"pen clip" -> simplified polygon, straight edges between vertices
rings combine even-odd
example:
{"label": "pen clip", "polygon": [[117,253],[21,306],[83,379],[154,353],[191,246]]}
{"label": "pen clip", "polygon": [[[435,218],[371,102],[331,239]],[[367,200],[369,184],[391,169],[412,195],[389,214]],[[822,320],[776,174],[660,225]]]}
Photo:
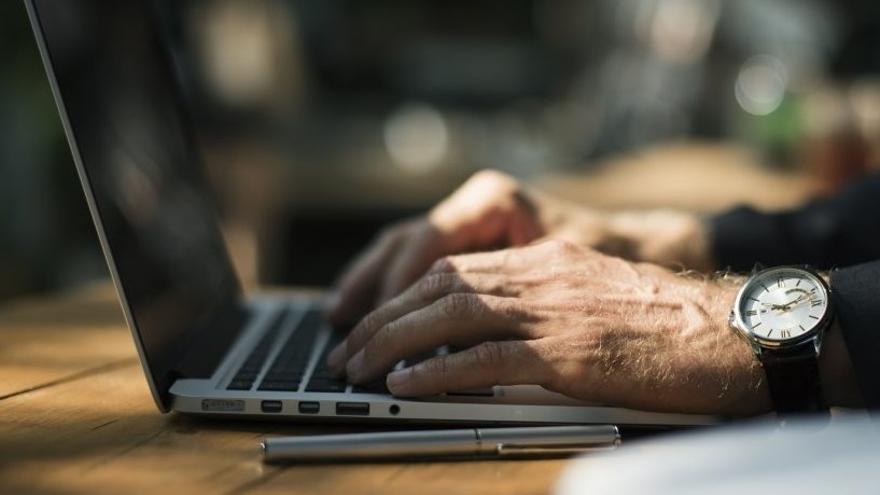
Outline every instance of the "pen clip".
{"label": "pen clip", "polygon": [[589,452],[615,450],[620,444],[620,439],[618,438],[608,443],[598,444],[592,443],[579,445],[575,444],[557,445],[546,445],[542,446],[538,445],[500,444],[496,444],[496,451],[499,456],[569,456]]}

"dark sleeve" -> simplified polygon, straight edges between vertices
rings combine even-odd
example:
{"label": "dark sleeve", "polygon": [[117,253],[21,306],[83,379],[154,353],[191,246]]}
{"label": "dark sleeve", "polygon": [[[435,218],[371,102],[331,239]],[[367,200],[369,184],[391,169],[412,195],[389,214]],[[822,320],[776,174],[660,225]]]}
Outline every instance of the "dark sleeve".
{"label": "dark sleeve", "polygon": [[870,408],[880,408],[880,261],[874,262],[831,272],[832,293],[839,323],[865,403]]}
{"label": "dark sleeve", "polygon": [[812,202],[794,210],[772,213],[762,213],[748,207],[741,207],[711,218],[709,227],[714,256],[719,266],[739,271],[749,271],[758,263],[768,266],[787,264],[807,264],[820,269],[848,266],[880,259],[880,174],[852,184],[834,197]]}

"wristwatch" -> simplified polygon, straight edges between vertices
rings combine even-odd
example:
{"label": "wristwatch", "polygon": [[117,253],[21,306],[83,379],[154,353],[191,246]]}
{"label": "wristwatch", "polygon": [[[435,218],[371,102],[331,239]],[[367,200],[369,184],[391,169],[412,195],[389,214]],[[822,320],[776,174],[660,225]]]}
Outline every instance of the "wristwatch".
{"label": "wristwatch", "polygon": [[762,270],[749,277],[737,295],[730,316],[730,323],[750,344],[765,371],[770,392],[777,413],[781,415],[803,412],[817,412],[827,408],[823,406],[818,366],[824,332],[830,327],[833,317],[829,286],[819,274],[809,268],[796,266],[781,266]]}

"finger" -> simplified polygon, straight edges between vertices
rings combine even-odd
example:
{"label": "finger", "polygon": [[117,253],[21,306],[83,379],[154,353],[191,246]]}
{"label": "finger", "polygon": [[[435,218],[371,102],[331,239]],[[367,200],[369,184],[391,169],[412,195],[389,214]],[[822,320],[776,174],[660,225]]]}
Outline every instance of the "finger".
{"label": "finger", "polygon": [[391,393],[397,396],[412,397],[438,394],[450,391],[501,385],[535,384],[543,385],[551,379],[551,370],[541,340],[522,341],[486,342],[457,353],[432,358],[405,369],[393,372],[387,376],[386,383]]}
{"label": "finger", "polygon": [[426,275],[441,273],[497,273],[511,274],[524,272],[532,267],[531,257],[523,250],[527,248],[512,248],[494,251],[443,257],[432,264]]}
{"label": "finger", "polygon": [[412,241],[403,246],[398,256],[391,266],[380,293],[380,303],[388,300],[400,293],[426,271],[432,262],[441,256],[457,252],[485,249],[505,241],[535,239],[541,232],[531,203],[516,180],[496,172],[485,171],[476,174],[462,186],[432,209]]}
{"label": "finger", "polygon": [[337,289],[332,301],[327,308],[327,316],[330,321],[337,324],[346,323],[356,318],[359,312],[363,311],[373,302],[381,280],[380,275],[414,226],[413,221],[392,227],[384,232],[352,264],[345,272],[337,284]]}
{"label": "finger", "polygon": [[346,374],[353,383],[366,382],[376,378],[391,368],[400,360],[429,351],[445,344],[460,346],[492,340],[518,338],[527,339],[532,337],[534,318],[524,313],[522,303],[513,299],[479,294],[454,293],[444,297],[426,307],[406,315],[383,326],[369,340],[362,349],[356,352],[346,365]]}
{"label": "finger", "polygon": [[407,314],[429,305],[445,296],[455,293],[477,293],[507,297],[517,296],[519,284],[505,276],[490,274],[437,273],[422,278],[402,294],[367,315],[354,327],[345,340],[328,354],[328,367],[338,375],[344,372],[346,362],[371,339],[376,332],[387,324]]}
{"label": "finger", "polygon": [[436,259],[448,253],[445,248],[446,240],[442,234],[428,222],[423,222],[414,230],[406,242],[402,244],[396,255],[391,261],[381,284],[377,305],[382,304],[401,293],[427,271]]}

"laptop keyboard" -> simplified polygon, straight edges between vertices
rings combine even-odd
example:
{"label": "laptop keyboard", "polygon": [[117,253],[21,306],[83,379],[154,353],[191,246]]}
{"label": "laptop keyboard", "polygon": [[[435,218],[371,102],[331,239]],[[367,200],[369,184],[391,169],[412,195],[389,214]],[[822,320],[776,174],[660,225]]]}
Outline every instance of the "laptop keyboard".
{"label": "laptop keyboard", "polygon": [[345,335],[343,332],[333,332],[327,344],[324,348],[319,358],[315,369],[305,390],[308,392],[345,392],[347,385],[346,381],[335,377],[326,366],[326,358],[330,351],[344,339]]}
{"label": "laptop keyboard", "polygon": [[297,328],[287,340],[274,360],[259,386],[258,390],[283,391],[297,391],[301,382],[305,375],[314,341],[317,337],[323,321],[320,311],[313,308],[304,315]]}
{"label": "laptop keyboard", "polygon": [[272,322],[268,330],[259,341],[231,381],[227,389],[232,390],[250,390],[254,382],[262,369],[264,363],[267,358],[273,343],[290,312],[290,308],[286,308],[278,314]]}
{"label": "laptop keyboard", "polygon": [[[320,308],[315,307],[307,311],[275,357],[256,389],[263,391],[298,391],[306,375],[313,347],[323,325],[324,321]],[[227,387],[228,390],[251,390],[272,350],[272,346],[281,332],[291,312],[291,308],[284,308],[272,321],[269,328],[248,356]],[[324,347],[308,382],[304,388],[306,392],[323,392],[344,393],[348,387],[347,382],[334,376],[326,366],[326,358],[333,348],[344,339],[346,332],[333,331]],[[372,383],[352,386],[352,393],[389,393],[384,378]],[[438,353],[433,351],[406,360],[402,365],[409,366],[434,356]]]}

